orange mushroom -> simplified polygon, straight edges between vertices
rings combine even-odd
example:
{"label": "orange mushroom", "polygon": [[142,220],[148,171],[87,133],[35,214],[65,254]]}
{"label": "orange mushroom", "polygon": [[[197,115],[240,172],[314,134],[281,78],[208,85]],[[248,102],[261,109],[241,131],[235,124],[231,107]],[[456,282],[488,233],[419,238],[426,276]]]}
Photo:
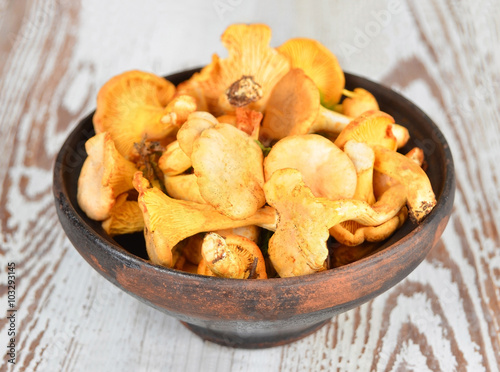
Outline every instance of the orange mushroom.
{"label": "orange mushroom", "polygon": [[175,86],[167,80],[153,74],[140,71],[129,71],[112,78],[102,86],[97,96],[97,108],[93,118],[95,133],[109,132],[116,145],[117,150],[128,159],[133,151],[134,143],[139,143],[145,138],[149,140],[160,140],[178,129],[177,125],[169,124],[161,120],[172,112],[172,108],[167,108],[175,93]]}
{"label": "orange mushroom", "polygon": [[83,164],[78,181],[77,198],[78,203],[81,209],[86,213],[89,218],[99,221],[105,220],[110,217],[111,210],[115,204],[118,196],[132,189],[132,180],[134,173],[138,171],[135,164],[125,159],[117,150],[110,134],[106,132],[102,132],[89,139],[85,144],[86,151],[88,155]]}
{"label": "orange mushroom", "polygon": [[342,69],[339,64],[337,59],[334,54],[318,41],[306,38],[294,38],[287,41],[277,48],[279,52],[287,56],[291,63],[291,68],[300,68],[311,78],[319,90],[321,99],[321,104],[327,107],[332,107],[339,102],[345,83],[345,77]]}
{"label": "orange mushroom", "polygon": [[265,179],[269,180],[276,170],[286,168],[292,168],[300,171],[305,183],[316,197],[324,197],[331,200],[352,198],[355,192],[357,181],[356,170],[352,162],[347,155],[329,140],[317,134],[307,134],[285,137],[276,143],[264,160],[264,169]]}
{"label": "orange mushroom", "polygon": [[129,194],[125,193],[118,196],[115,204],[111,210],[108,218],[102,222],[103,229],[111,236],[127,234],[143,231],[144,227],[144,220],[138,204],[136,200],[128,200]]}
{"label": "orange mushroom", "polygon": [[139,194],[138,201],[144,218],[146,247],[150,260],[157,264],[172,267],[175,262],[175,257],[171,252],[178,243],[189,237],[202,232],[213,231],[250,225],[257,225],[269,229],[274,229],[276,222],[276,213],[273,208],[265,207],[260,209],[253,215],[245,219],[235,220],[223,215],[208,204],[203,204],[187,201],[172,199],[156,187],[151,187],[149,181],[142,177],[141,173],[137,172],[134,177],[133,185]]}
{"label": "orange mushroom", "polygon": [[214,58],[203,77],[197,76],[197,84],[201,89],[206,99],[209,111],[221,115],[224,111],[220,104],[222,97],[227,102],[226,92],[231,85],[245,76],[251,77],[253,81],[262,88],[262,96],[248,106],[262,112],[265,107],[270,94],[274,86],[289,69],[290,65],[287,58],[269,46],[271,35],[271,29],[265,24],[233,24],[228,27],[221,36],[222,44],[228,49],[228,57],[224,59]]}
{"label": "orange mushroom", "polygon": [[276,231],[270,239],[268,253],[274,267],[281,277],[295,276],[309,274],[325,269],[325,261],[328,254],[326,243],[329,236],[329,228],[344,221],[352,220],[367,226],[377,226],[396,216],[406,201],[404,187],[397,185],[390,189],[372,206],[362,200],[346,199],[333,201],[323,198],[316,198],[305,184],[299,171],[290,168],[276,170],[264,186],[267,203],[275,208],[278,216]]}
{"label": "orange mushroom", "polygon": [[250,217],[265,204],[264,192],[262,188],[264,183],[263,164],[263,154],[257,143],[244,132],[228,124],[217,124],[213,128],[205,129],[194,143],[191,158],[192,164],[202,198],[220,212],[231,218],[242,219]]}
{"label": "orange mushroom", "polygon": [[380,111],[379,106],[377,101],[375,97],[370,92],[363,88],[356,88],[352,91],[350,91],[345,89],[341,92],[347,97],[342,101],[341,108],[342,106],[342,113],[347,116],[356,117],[361,115],[367,111]]}
{"label": "orange mushroom", "polygon": [[400,153],[389,150],[381,146],[373,146],[375,157],[374,169],[379,172],[388,176],[400,182],[406,189],[408,200],[409,215],[412,220],[418,223],[422,221],[432,210],[436,204],[435,195],[428,177],[421,167],[410,158]]}
{"label": "orange mushroom", "polygon": [[343,149],[346,142],[352,140],[359,142],[364,142],[370,145],[378,145],[391,150],[397,150],[397,141],[392,131],[392,127],[394,123],[393,117],[381,111],[368,111],[349,123],[339,135],[335,141],[335,143],[339,148]]}
{"label": "orange mushroom", "polygon": [[180,147],[179,141],[173,141],[168,145],[158,161],[158,166],[161,170],[165,176],[173,176],[178,175],[184,172],[191,167],[191,160]]}
{"label": "orange mushroom", "polygon": [[252,241],[239,235],[229,235],[224,237],[218,234],[212,232],[205,235],[201,250],[203,259],[200,263],[198,273],[206,274],[208,268],[217,277],[241,279],[266,279],[267,277],[264,258],[258,246]]}

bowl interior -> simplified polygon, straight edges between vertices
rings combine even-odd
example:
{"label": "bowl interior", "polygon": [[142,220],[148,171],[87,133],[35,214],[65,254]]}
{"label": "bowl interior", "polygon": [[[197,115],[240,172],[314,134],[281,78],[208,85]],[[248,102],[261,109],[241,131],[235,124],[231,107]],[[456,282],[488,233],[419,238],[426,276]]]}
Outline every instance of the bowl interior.
{"label": "bowl interior", "polygon": [[[185,312],[208,318],[235,317],[242,319],[256,319],[268,317],[267,313],[254,311],[259,305],[274,313],[272,317],[288,317],[294,314],[328,310],[336,306],[341,311],[354,307],[386,290],[403,278],[420,263],[442,233],[451,212],[455,187],[453,161],[448,144],[439,129],[420,109],[400,95],[390,89],[361,77],[346,73],[346,89],[362,87],[373,93],[378,101],[381,109],[394,117],[396,122],[408,128],[412,138],[401,152],[405,152],[416,146],[423,148],[428,166],[427,171],[438,202],[431,214],[418,226],[408,221],[389,239],[377,245],[366,245],[362,250],[346,250],[345,265],[316,274],[293,278],[280,278],[256,281],[213,278],[186,273],[154,265],[148,262],[142,233],[112,238],[106,234],[99,223],[88,218],[79,207],[76,199],[77,183],[81,167],[86,156],[84,145],[87,139],[93,136],[92,114],[83,119],[69,136],[57,157],[54,170],[54,193],[60,219],[73,244],[92,266],[107,278],[127,291],[155,307],[172,308],[174,313],[178,315]],[[204,298],[206,305],[203,309],[193,309],[188,302],[196,299],[185,291],[193,288],[211,290],[215,285],[219,291],[209,299]],[[117,278],[116,269],[119,265],[136,270],[126,275],[135,276],[134,281],[124,282]],[[177,84],[187,79],[199,68],[167,76],[170,81]],[[151,292],[140,292],[137,288],[143,275],[148,276]],[[105,254],[107,260],[120,262],[112,269],[108,269],[109,262],[98,262],[97,256]],[[183,297],[188,305],[184,306],[180,303],[165,303],[176,296]],[[173,284],[165,289],[165,282]],[[221,306],[225,315],[221,315]]]}

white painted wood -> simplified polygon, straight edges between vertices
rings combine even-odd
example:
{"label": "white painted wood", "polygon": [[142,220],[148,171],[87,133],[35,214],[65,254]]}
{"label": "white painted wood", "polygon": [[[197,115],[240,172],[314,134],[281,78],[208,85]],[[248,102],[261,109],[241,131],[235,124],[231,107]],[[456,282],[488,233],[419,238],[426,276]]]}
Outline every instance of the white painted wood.
{"label": "white painted wood", "polygon": [[[169,2],[156,0],[130,1],[17,0],[0,2],[1,59],[0,64],[0,211],[1,256],[0,329],[1,350],[6,350],[8,323],[5,318],[7,302],[5,283],[7,262],[16,262],[18,314],[17,365],[8,364],[5,353],[0,362],[2,371],[278,371],[498,371],[500,362],[500,211],[499,185],[500,173],[500,6],[498,1],[457,2],[440,0],[351,2],[343,1],[262,1],[246,2],[234,0]],[[454,155],[457,175],[457,192],[453,216],[438,246],[406,280],[372,301],[335,318],[317,333],[290,345],[263,350],[236,350],[205,342],[185,329],[179,322],[133,299],[100,277],[72,248],[58,223],[51,190],[52,160],[68,133],[94,106],[96,91],[111,76],[134,67],[163,75],[208,63],[212,53],[225,54],[218,37],[233,22],[265,22],[273,28],[273,45],[278,45],[293,36],[317,38],[335,53],[344,69],[390,86],[418,104],[442,128]]]}

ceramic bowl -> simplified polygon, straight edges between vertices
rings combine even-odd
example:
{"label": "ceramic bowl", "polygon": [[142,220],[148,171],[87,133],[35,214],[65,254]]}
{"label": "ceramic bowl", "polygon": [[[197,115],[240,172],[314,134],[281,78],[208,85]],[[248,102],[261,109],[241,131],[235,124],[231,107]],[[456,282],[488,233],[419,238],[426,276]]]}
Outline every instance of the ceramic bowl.
{"label": "ceramic bowl", "polygon": [[[147,304],[179,320],[192,331],[206,340],[233,347],[260,348],[285,344],[299,339],[317,330],[336,315],[361,305],[392,287],[414,270],[438,241],[448,221],[454,200],[455,182],[452,155],[443,134],[428,116],[412,103],[391,89],[352,74],[346,74],[346,88],[362,87],[373,93],[379,101],[380,108],[394,117],[396,122],[407,127],[412,137],[402,152],[418,145],[424,150],[428,166],[427,172],[437,198],[437,205],[427,218],[417,226],[408,220],[394,235],[365,254],[356,256],[343,265],[326,271],[301,277],[260,280],[225,279],[195,275],[155,265],[147,260],[142,234],[112,238],[105,233],[98,222],[90,220],[79,208],[76,200],[78,176],[85,157],[84,142],[94,134],[91,114],[82,120],[68,137],[57,156],[54,169],[53,190],[58,215],[63,228],[74,246],[85,260],[105,278],[126,292]],[[189,78],[197,69],[166,76],[169,80],[176,84]]]}

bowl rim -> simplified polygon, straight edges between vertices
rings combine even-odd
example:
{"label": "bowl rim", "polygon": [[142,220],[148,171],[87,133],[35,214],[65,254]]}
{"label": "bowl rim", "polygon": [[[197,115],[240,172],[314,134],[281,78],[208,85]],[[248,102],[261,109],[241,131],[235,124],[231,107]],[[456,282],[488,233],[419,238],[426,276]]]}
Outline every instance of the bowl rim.
{"label": "bowl rim", "polygon": [[[307,284],[319,284],[342,276],[352,271],[358,271],[379,262],[384,261],[397,254],[402,244],[407,244],[421,232],[430,228],[432,223],[441,216],[439,212],[447,208],[452,209],[455,189],[455,176],[453,159],[449,145],[439,128],[419,107],[399,93],[383,85],[372,81],[364,77],[345,72],[346,80],[353,79],[359,79],[368,86],[375,86],[386,96],[396,94],[398,101],[421,116],[430,126],[431,131],[436,134],[441,144],[445,162],[443,171],[444,179],[441,189],[436,194],[437,203],[433,210],[420,224],[416,226],[407,234],[397,240],[397,244],[391,244],[365,257],[344,265],[317,273],[295,277],[279,278],[270,278],[266,280],[246,280],[212,277],[182,271],[157,265],[128,251],[110,237],[102,236],[95,231],[81,216],[67,196],[67,189],[64,184],[62,175],[63,150],[72,137],[78,135],[86,124],[87,120],[92,120],[93,111],[81,119],[65,140],[55,159],[53,174],[53,192],[58,204],[65,203],[69,209],[72,219],[71,224],[83,227],[86,233],[103,247],[109,255],[114,256],[128,266],[145,266],[168,278],[210,283],[216,281],[218,285],[232,287],[236,286],[240,289],[244,288],[251,290],[260,287],[265,290],[266,288],[293,287],[303,286]],[[174,80],[179,76],[187,76],[199,71],[202,68],[198,67],[177,72],[164,76],[169,79]]]}

